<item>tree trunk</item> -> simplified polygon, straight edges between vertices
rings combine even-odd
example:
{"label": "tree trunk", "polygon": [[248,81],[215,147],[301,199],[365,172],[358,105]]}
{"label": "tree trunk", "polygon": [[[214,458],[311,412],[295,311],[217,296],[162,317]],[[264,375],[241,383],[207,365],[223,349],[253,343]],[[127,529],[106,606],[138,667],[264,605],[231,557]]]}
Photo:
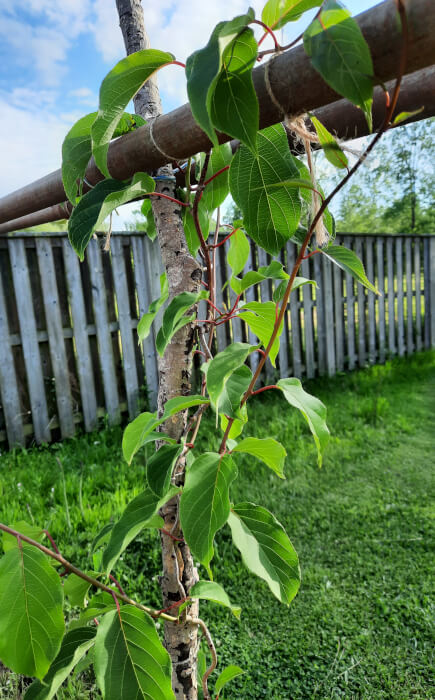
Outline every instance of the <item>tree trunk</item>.
{"label": "tree trunk", "polygon": [[[152,204],[158,240],[169,285],[170,298],[183,291],[198,292],[200,284],[201,269],[198,263],[190,254],[187,248],[181,216],[181,209],[178,205],[163,198],[153,197]],[[165,623],[165,643],[173,663],[172,685],[177,700],[197,700],[197,684],[196,673],[198,642],[197,625]],[[176,334],[159,363],[159,377],[158,410],[161,415],[166,401],[172,397],[190,394],[190,376],[192,359],[193,327],[189,323]],[[162,534],[163,573],[160,581],[164,608],[168,607],[185,596],[199,578],[189,549],[184,543]],[[144,27],[143,12],[140,0],[116,0],[125,45],[128,54],[149,47],[149,41]],[[134,99],[135,111],[149,121],[155,119],[162,111],[158,88],[155,80],[151,79],[143,86]],[[178,538],[183,538],[178,518],[178,497],[166,504],[161,514],[165,521],[165,528]],[[186,413],[179,413],[162,426],[163,430],[175,439],[179,439],[186,425]],[[174,197],[176,183],[156,181],[156,191]],[[184,464],[179,464],[175,478],[177,485],[184,482]],[[172,175],[172,169],[170,165],[159,170],[158,175]],[[198,603],[194,603],[188,611],[195,618],[198,614]]]}

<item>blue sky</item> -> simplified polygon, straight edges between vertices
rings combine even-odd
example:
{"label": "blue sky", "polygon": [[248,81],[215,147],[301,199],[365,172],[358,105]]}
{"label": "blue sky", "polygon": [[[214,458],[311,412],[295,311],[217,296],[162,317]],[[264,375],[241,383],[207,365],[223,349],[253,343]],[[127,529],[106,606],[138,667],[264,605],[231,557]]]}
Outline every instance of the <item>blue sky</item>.
{"label": "blue sky", "polygon": [[[115,0],[9,0],[0,0],[0,151],[2,155],[2,167],[0,171],[0,196],[58,168],[63,137],[75,120],[98,107],[98,91],[101,81],[114,64],[124,56],[124,48],[117,18]],[[211,4],[201,0],[176,2],[172,0],[142,0],[147,30],[154,48],[171,51],[182,62],[193,51],[206,43],[210,33],[217,22],[243,12],[251,4],[259,17],[264,1],[224,0]],[[182,68],[171,67],[158,75],[165,112],[187,101]],[[377,3],[372,0],[348,0],[347,5],[355,15]],[[286,30],[285,41],[290,40],[302,30],[297,22]]]}

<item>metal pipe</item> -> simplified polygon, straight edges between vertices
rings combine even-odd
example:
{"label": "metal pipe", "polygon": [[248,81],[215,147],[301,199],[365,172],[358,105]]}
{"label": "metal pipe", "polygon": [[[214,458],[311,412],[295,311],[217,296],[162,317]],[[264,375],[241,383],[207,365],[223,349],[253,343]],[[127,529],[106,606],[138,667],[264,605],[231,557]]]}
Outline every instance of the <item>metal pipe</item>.
{"label": "metal pipe", "polygon": [[[122,180],[128,179],[137,171],[151,171],[165,164],[167,159],[162,153],[168,153],[178,160],[185,159],[200,151],[206,151],[211,147],[210,141],[194,120],[190,106],[187,104],[155,120],[153,128],[154,139],[161,151],[154,146],[150,138],[148,125],[115,140],[109,148],[108,167],[113,177]],[[313,110],[337,101],[337,94],[328,86],[314,69],[302,46],[298,46],[269,60],[269,83],[277,100],[283,107],[282,113],[270,98],[265,80],[265,64],[255,69],[253,73],[254,84],[260,105],[260,129],[280,121],[284,113],[294,115]],[[376,79],[383,83],[393,79],[397,74],[402,46],[402,38],[395,0],[386,0],[356,18],[369,46],[372,56]],[[405,0],[409,29],[409,42],[407,54],[407,74],[435,64],[435,8],[433,0]],[[0,224],[47,207],[63,202],[66,198],[62,182],[61,171],[58,170],[0,199]],[[91,158],[85,178],[93,185],[103,177]],[[227,135],[222,134],[218,137],[221,143],[230,140]]]}

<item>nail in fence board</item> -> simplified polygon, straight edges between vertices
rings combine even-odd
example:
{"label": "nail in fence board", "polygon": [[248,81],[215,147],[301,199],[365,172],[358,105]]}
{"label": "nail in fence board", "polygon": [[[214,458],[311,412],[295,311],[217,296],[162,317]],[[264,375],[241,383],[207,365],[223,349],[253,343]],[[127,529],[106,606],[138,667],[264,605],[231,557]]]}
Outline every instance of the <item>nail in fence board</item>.
{"label": "nail in fence board", "polygon": [[132,324],[132,319],[130,313],[130,306],[127,282],[127,277],[125,261],[123,253],[123,243],[122,239],[115,236],[111,242],[111,259],[114,283],[117,302],[118,319],[120,331],[122,348],[122,362],[126,389],[128,412],[131,420],[137,415],[139,402],[139,393],[138,374],[136,364]]}
{"label": "nail in fence board", "polygon": [[5,301],[3,285],[0,277],[0,393],[5,421],[8,441],[10,449],[17,444],[21,445],[25,444],[22,416],[17,379],[12,348],[10,342],[9,326]]}
{"label": "nail in fence board", "polygon": [[422,300],[421,295],[421,273],[420,250],[420,241],[417,237],[414,241],[414,264],[415,308],[416,343],[416,350],[419,351],[423,348],[422,335],[422,327],[421,304]]}
{"label": "nail in fence board", "polygon": [[394,275],[393,238],[388,236],[386,243],[387,259],[387,274],[388,296],[388,347],[390,355],[394,355],[396,352],[396,340],[395,305],[395,292]]}
{"label": "nail in fence board", "polygon": [[[348,365],[349,370],[354,370],[356,363],[356,353],[355,334],[356,330],[355,317],[355,297],[354,293],[355,283],[353,278],[350,273],[346,273],[346,298],[347,320],[347,343]],[[351,237],[347,236],[344,239],[344,244],[347,248],[352,249],[352,241]]]}
{"label": "nail in fence board", "polygon": [[412,239],[408,237],[405,240],[405,254],[406,276],[406,290],[407,322],[406,324],[407,330],[406,334],[407,338],[407,354],[411,354],[414,350],[414,343],[413,300],[412,273]]}
{"label": "nail in fence board", "polygon": [[92,285],[92,295],[99,351],[99,357],[103,378],[106,408],[110,424],[116,424],[120,422],[120,405],[113,354],[112,338],[109,324],[105,284],[104,280],[101,253],[98,241],[93,239],[88,246],[87,253]]}
{"label": "nail in fence board", "polygon": [[[368,290],[366,293],[367,298],[368,318],[369,351],[369,360],[370,364],[374,364],[376,361],[376,319],[375,312],[376,296],[373,292]],[[366,270],[368,279],[372,282],[375,282],[373,252],[373,239],[370,237],[366,237],[365,241],[366,253]]]}
{"label": "nail in fence board", "polygon": [[36,247],[42,290],[51,361],[54,378],[58,416],[62,438],[71,437],[75,431],[70,382],[63,330],[52,250],[50,241],[42,239],[36,239]]}
{"label": "nail in fence board", "polygon": [[78,258],[67,239],[63,239],[62,243],[69,303],[71,311],[74,337],[76,348],[76,362],[80,386],[81,401],[84,421],[86,431],[90,432],[97,427],[97,405],[95,385],[90,350],[89,335],[88,337],[86,315],[82,284]]}
{"label": "nail in fence board", "polygon": [[30,399],[32,419],[36,441],[40,443],[50,441],[51,437],[44,382],[36,328],[29,274],[24,244],[23,240],[9,240],[9,249],[14,286],[15,290],[19,290],[17,297],[17,306],[20,328],[20,332],[26,370]]}
{"label": "nail in fence board", "polygon": [[404,304],[403,281],[403,244],[402,237],[398,237],[395,242],[396,244],[396,265],[397,287],[397,344],[399,357],[403,356],[405,352],[404,329]]}
{"label": "nail in fence board", "polygon": [[[300,290],[298,289],[291,293],[290,302],[291,336],[293,375],[299,379],[302,375],[301,333],[300,312]],[[290,275],[296,259],[296,248],[295,244],[291,242],[287,244],[287,271]]]}
{"label": "nail in fence board", "polygon": [[386,340],[385,331],[385,285],[384,254],[384,241],[380,236],[376,240],[377,275],[377,288],[380,294],[377,299],[379,317],[378,318],[378,336],[379,360],[380,364],[385,362],[385,344]]}

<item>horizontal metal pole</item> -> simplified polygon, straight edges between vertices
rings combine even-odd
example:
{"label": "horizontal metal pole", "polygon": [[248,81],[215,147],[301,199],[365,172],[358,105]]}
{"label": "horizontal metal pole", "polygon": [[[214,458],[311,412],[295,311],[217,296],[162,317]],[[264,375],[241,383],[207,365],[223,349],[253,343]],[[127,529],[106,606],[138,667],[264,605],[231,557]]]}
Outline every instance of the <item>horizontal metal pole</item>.
{"label": "horizontal metal pole", "polygon": [[[137,171],[151,171],[167,163],[167,159],[163,154],[169,154],[176,160],[183,160],[200,151],[207,151],[211,146],[210,141],[194,120],[190,106],[188,104],[157,118],[153,128],[154,141],[160,148],[155,147],[150,137],[148,124],[117,139],[110,145],[108,157],[108,168],[113,177],[122,180],[129,178]],[[260,105],[260,128],[264,128],[280,121],[284,114],[296,115],[322,107],[336,101],[338,96],[313,68],[301,45],[269,60],[269,84],[275,97],[275,101],[270,98],[265,79],[266,64],[260,66],[253,71],[254,84]],[[395,0],[386,0],[356,18],[371,50],[376,79],[383,83],[393,79],[398,73],[403,40]],[[409,32],[406,73],[411,73],[435,64],[435,5],[433,0],[404,0],[407,12]],[[66,197],[62,182],[61,171],[58,170],[0,199],[0,224],[64,201]],[[94,184],[103,178],[92,158],[86,172],[86,180]],[[231,139],[222,133],[218,138],[222,143]],[[276,101],[282,105],[282,111],[277,108]]]}

